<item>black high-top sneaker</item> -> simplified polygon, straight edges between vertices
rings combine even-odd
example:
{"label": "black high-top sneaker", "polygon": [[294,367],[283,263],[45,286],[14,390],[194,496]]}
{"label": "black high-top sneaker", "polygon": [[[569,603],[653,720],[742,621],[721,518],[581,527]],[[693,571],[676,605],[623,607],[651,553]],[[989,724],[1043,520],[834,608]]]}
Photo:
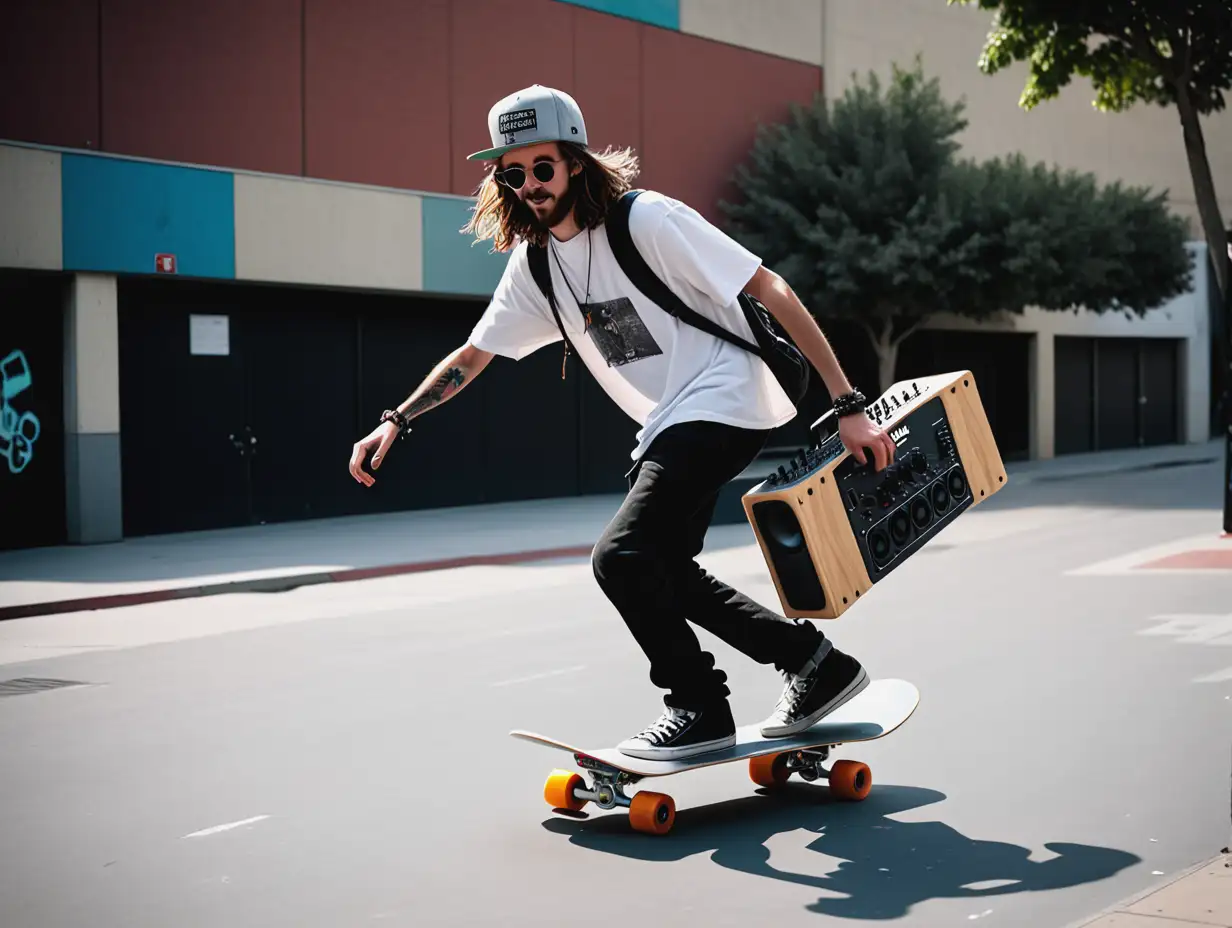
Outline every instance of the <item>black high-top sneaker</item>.
{"label": "black high-top sneaker", "polygon": [[797,674],[784,674],[786,684],[774,712],[760,727],[761,735],[768,738],[784,737],[802,732],[850,700],[868,685],[869,679],[865,670],[855,659],[831,647],[819,662],[815,654]]}
{"label": "black high-top sneaker", "polygon": [[637,735],[619,744],[616,750],[633,757],[657,760],[671,760],[685,758],[734,746],[736,738],[734,721],[728,701],[723,699],[701,710],[689,710],[667,707],[659,719]]}

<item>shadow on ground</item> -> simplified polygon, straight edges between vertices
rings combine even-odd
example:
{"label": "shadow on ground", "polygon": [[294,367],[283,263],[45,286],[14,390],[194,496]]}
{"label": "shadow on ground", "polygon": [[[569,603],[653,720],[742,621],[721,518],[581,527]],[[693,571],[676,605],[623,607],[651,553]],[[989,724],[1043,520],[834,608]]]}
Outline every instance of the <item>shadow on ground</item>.
{"label": "shadow on ground", "polygon": [[[946,795],[933,790],[902,786],[879,786],[861,803],[836,802],[825,789],[791,783],[784,789],[703,807],[680,810],[671,834],[662,838],[632,831],[624,812],[598,812],[592,817],[553,817],[543,823],[545,829],[568,837],[571,843],[595,851],[638,860],[668,862],[707,852],[715,864],[735,871],[814,888],[824,893],[807,909],[819,915],[868,920],[903,918],[918,903],[939,898],[966,899],[1059,889],[1107,879],[1142,860],[1134,854],[1110,848],[1055,842],[1044,845],[1053,857],[1039,862],[1030,860],[1031,850],[1011,843],[970,838],[941,822],[897,822],[889,816],[944,800]],[[820,859],[813,872],[797,873],[772,867],[767,842],[776,835],[804,829],[817,834],[807,848],[842,862],[825,873],[831,862]]]}

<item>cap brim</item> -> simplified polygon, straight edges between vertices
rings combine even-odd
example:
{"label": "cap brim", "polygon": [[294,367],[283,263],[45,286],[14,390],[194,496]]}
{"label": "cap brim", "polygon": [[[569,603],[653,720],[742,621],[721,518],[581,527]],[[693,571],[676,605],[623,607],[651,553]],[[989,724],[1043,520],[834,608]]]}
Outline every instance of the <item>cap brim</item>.
{"label": "cap brim", "polygon": [[487,149],[473,153],[467,156],[467,160],[490,160],[498,158],[505,153],[509,151],[530,146],[538,143],[532,142],[523,143],[503,146]]}

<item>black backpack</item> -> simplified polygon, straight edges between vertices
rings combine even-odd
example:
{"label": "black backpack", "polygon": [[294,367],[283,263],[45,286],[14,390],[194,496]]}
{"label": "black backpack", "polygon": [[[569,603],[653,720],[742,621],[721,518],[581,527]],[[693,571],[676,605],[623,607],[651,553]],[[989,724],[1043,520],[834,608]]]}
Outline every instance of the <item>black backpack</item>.
{"label": "black backpack", "polygon": [[[766,363],[793,404],[799,406],[809,388],[810,364],[787,334],[760,301],[746,293],[739,294],[739,302],[757,343],[753,345],[690,309],[650,268],[633,243],[628,227],[629,211],[641,190],[629,190],[617,201],[605,222],[608,239],[616,259],[623,272],[643,295],[677,318],[761,357]],[[528,259],[532,276],[547,299],[565,341],[566,358],[571,348],[557,309],[552,289],[546,247],[529,244]]]}

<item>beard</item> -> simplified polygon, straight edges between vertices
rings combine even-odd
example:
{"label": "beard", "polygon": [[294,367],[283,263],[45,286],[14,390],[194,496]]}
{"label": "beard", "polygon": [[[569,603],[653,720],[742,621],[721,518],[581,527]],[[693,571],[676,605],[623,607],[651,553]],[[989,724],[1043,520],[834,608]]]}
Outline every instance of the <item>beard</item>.
{"label": "beard", "polygon": [[515,219],[539,233],[545,233],[567,217],[575,204],[578,190],[576,177],[571,177],[565,192],[555,203],[547,214],[541,218],[524,198],[519,197],[514,209]]}

